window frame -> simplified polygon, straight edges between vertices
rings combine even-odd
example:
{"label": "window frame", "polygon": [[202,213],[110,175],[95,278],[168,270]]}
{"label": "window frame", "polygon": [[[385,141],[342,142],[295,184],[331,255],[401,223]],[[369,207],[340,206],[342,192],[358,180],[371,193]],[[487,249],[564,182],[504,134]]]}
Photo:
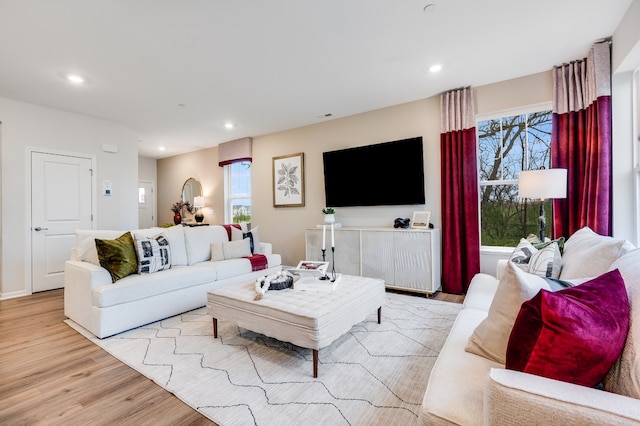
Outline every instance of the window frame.
{"label": "window frame", "polygon": [[248,199],[252,201],[251,190],[252,192],[252,177],[250,171],[249,182],[249,193],[242,196],[234,197],[231,196],[232,192],[233,179],[232,172],[232,166],[235,164],[249,164],[248,169],[251,170],[251,162],[244,161],[228,164],[223,166],[224,182],[224,223],[230,224],[233,223],[233,200],[238,199]]}
{"label": "window frame", "polygon": [[[518,179],[480,180],[480,142],[478,129],[480,122],[494,119],[500,119],[513,116],[538,112],[548,110],[552,111],[553,105],[552,101],[547,101],[523,106],[493,111],[481,114],[476,114],[475,120],[476,130],[476,149],[478,185],[478,222],[479,240],[482,241],[482,220],[481,199],[480,195],[482,186],[496,185],[513,185],[518,186]],[[480,249],[481,253],[499,254],[510,253],[515,246],[505,246],[483,245],[481,243]]]}

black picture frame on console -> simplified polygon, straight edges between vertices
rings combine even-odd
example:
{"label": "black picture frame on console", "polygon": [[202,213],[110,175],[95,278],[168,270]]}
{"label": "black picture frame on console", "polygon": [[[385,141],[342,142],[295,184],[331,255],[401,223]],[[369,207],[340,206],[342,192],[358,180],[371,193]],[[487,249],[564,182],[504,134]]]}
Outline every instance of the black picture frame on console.
{"label": "black picture frame on console", "polygon": [[325,152],[323,154],[324,177],[326,205],[332,207],[402,205],[414,205],[425,204],[425,187],[423,145],[422,137],[406,139],[345,149]]}

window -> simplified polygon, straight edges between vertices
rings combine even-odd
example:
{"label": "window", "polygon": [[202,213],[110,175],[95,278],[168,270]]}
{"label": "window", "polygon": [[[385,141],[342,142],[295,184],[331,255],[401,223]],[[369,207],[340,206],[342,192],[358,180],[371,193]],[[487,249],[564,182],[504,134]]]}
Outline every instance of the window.
{"label": "window", "polygon": [[[518,178],[521,170],[531,170],[550,167],[551,110],[544,110],[478,120],[477,124],[481,230],[481,246],[516,246],[521,237],[538,233],[539,201],[523,200],[518,197]],[[545,201],[546,223],[551,224],[551,208],[550,201]]]}
{"label": "window", "polygon": [[224,219],[226,223],[250,222],[251,218],[251,174],[250,163],[246,162],[237,162],[225,166],[225,210]]}

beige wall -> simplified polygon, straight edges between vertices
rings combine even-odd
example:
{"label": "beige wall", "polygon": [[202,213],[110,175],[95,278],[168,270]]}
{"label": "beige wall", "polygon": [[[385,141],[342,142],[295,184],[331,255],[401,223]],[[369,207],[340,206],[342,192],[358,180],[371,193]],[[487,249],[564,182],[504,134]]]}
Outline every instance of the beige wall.
{"label": "beige wall", "polygon": [[157,206],[158,224],[173,223],[173,214],[170,209],[171,205],[180,200],[183,183],[191,177],[201,182],[207,209],[202,210],[205,215],[204,222],[218,224],[223,223],[223,207],[224,199],[223,176],[223,169],[218,166],[218,149],[214,147],[176,156],[161,159],[157,161]]}

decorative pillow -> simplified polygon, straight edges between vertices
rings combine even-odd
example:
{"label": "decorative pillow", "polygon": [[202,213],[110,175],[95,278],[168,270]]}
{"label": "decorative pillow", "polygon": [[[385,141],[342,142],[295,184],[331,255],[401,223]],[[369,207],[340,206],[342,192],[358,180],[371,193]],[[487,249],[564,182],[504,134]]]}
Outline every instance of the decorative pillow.
{"label": "decorative pillow", "polygon": [[135,246],[133,238],[130,231],[113,240],[95,239],[95,243],[100,265],[106,269],[110,273],[113,283],[131,274],[136,274],[138,267]]}
{"label": "decorative pillow", "polygon": [[79,260],[91,263],[99,266],[100,264],[96,247],[95,238],[86,238],[77,243],[76,248],[76,253]]}
{"label": "decorative pillow", "polygon": [[562,260],[557,242],[551,242],[540,250],[535,247],[532,243],[525,239],[521,239],[520,242],[512,254],[510,260],[523,270],[539,276],[551,278],[558,278],[560,274]]}
{"label": "decorative pillow", "polygon": [[585,386],[594,387],[601,382],[622,351],[626,340],[629,323],[629,303],[624,281],[618,270],[614,270],[578,286],[555,292],[542,290],[532,299],[523,303],[510,335],[506,356],[506,368]]}
{"label": "decorative pillow", "polygon": [[624,254],[634,249],[633,245],[627,241],[622,239],[615,239],[611,237],[598,235],[588,227],[584,227],[573,234],[566,242],[562,260],[563,264],[560,278],[564,279],[568,278],[595,277],[600,275],[606,272],[615,260]]}
{"label": "decorative pillow", "polygon": [[522,303],[530,299],[541,289],[551,290],[549,286],[543,278],[524,272],[512,262],[508,262],[500,281],[486,318],[476,328],[469,340],[466,351],[504,364],[506,359],[506,350],[510,333]]}
{"label": "decorative pillow", "polygon": [[262,250],[260,244],[260,240],[258,230],[258,226],[247,231],[243,231],[232,227],[232,240],[234,241],[247,238],[250,239],[250,247],[252,254],[262,254]]}
{"label": "decorative pillow", "polygon": [[219,242],[215,242],[211,244],[211,261],[220,261],[224,260],[224,254],[223,249],[222,247],[224,243]]}
{"label": "decorative pillow", "polygon": [[244,239],[240,240],[227,242],[222,243],[222,248],[224,256],[224,259],[232,259],[246,257],[250,257],[252,254],[250,248],[250,243],[249,239]]}
{"label": "decorative pillow", "polygon": [[171,254],[170,245],[166,237],[162,234],[149,238],[136,233],[134,236],[138,260],[138,274],[146,274],[160,271],[171,268]]}
{"label": "decorative pillow", "polygon": [[611,270],[618,269],[624,279],[630,301],[630,326],[625,345],[620,358],[609,371],[604,381],[605,390],[630,397],[640,399],[640,249],[636,249],[617,259],[611,266]]}

